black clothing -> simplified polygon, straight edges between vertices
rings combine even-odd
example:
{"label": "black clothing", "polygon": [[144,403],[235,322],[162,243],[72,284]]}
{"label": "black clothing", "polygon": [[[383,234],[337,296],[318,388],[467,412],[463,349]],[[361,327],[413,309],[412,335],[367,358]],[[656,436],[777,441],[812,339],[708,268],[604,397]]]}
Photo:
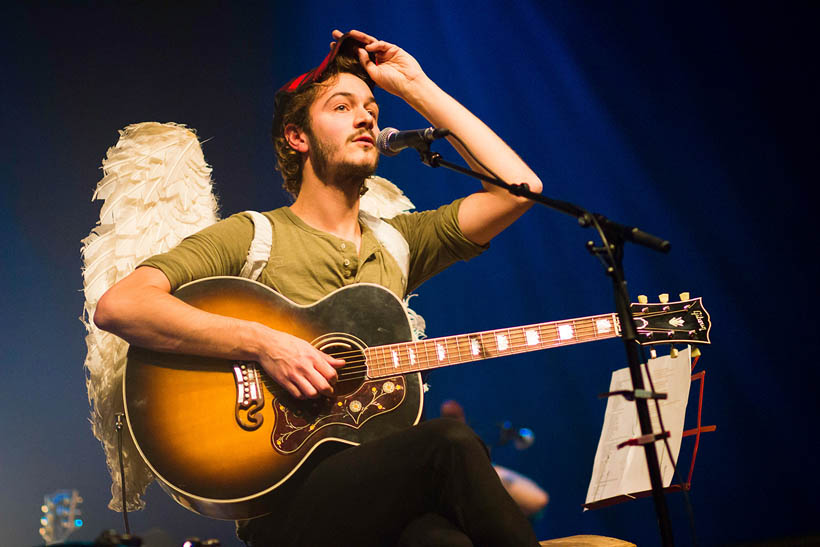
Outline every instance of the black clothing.
{"label": "black clothing", "polygon": [[488,452],[480,438],[466,424],[447,418],[439,418],[360,446],[347,448],[323,459],[306,477],[300,477],[296,484],[285,483],[273,513],[239,524],[238,535],[252,547],[319,546],[428,546],[538,546],[531,525],[504,488],[490,461]]}

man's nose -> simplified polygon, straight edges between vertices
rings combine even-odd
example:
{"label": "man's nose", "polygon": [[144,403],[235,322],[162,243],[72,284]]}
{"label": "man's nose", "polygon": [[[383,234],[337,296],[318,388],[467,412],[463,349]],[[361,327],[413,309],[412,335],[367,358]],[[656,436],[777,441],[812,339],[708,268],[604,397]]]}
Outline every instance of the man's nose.
{"label": "man's nose", "polygon": [[357,108],[357,114],[355,118],[354,123],[356,127],[361,127],[372,128],[375,124],[375,119],[373,115],[368,111],[364,108]]}

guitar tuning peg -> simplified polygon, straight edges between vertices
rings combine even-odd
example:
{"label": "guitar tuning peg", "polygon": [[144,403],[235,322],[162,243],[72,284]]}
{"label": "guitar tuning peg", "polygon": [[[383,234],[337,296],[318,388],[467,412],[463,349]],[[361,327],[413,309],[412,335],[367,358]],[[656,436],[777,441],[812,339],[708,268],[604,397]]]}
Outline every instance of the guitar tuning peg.
{"label": "guitar tuning peg", "polygon": [[638,295],[638,302],[642,304],[644,304],[648,303],[648,297],[645,295]]}
{"label": "guitar tuning peg", "polygon": [[691,350],[691,357],[694,358],[699,357],[701,356],[701,352],[698,347],[693,347]]}
{"label": "guitar tuning peg", "polygon": [[662,303],[668,303],[669,299],[669,294],[667,293],[662,293],[658,295],[659,301]]}
{"label": "guitar tuning peg", "polygon": [[680,300],[684,301],[690,299],[690,293],[688,292],[682,292],[679,294]]}
{"label": "guitar tuning peg", "polygon": [[679,352],[675,347],[671,347],[670,350],[670,358],[677,358],[679,354]]}

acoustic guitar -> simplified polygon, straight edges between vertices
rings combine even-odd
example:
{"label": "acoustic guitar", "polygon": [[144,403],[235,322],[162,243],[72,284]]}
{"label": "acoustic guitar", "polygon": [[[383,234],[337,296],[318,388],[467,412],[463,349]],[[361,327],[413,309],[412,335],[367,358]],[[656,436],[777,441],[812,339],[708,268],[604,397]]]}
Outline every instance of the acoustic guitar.
{"label": "acoustic guitar", "polygon": [[[620,336],[619,322],[615,313],[475,333],[414,341],[403,304],[392,292],[374,284],[355,284],[340,289],[309,306],[298,305],[258,282],[232,277],[213,277],[191,282],[173,293],[180,299],[207,312],[258,322],[311,342],[315,347],[347,362],[339,371],[334,396],[297,401],[267,375],[257,363],[157,352],[133,346],[129,348],[123,386],[127,421],[136,447],[167,492],[183,506],[208,517],[228,519],[249,518],[270,512],[271,499],[295,475],[306,472],[324,453],[348,445],[356,445],[417,424],[424,403],[420,371],[451,365]],[[699,298],[679,302],[632,305],[641,344],[709,343],[710,319]]]}

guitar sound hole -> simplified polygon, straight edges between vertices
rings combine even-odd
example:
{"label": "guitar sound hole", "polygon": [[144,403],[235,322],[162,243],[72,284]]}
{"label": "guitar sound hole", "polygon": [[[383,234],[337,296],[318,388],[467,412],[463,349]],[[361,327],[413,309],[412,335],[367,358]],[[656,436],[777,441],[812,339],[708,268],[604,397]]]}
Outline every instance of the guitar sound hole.
{"label": "guitar sound hole", "polygon": [[316,347],[322,351],[334,357],[344,359],[346,362],[344,366],[336,369],[338,377],[334,390],[336,397],[348,395],[357,391],[365,381],[367,369],[362,346],[356,340],[335,338],[329,340],[325,339]]}

